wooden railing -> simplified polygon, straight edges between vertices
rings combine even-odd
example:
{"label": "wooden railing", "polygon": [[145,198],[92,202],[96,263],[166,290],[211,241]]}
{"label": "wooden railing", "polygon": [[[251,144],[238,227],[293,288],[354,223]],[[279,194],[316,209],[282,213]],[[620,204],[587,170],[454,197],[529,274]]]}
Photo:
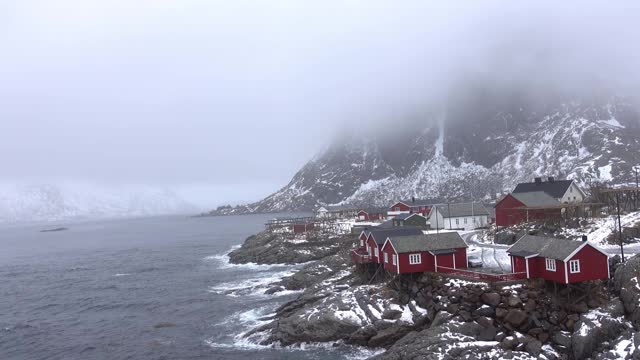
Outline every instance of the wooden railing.
{"label": "wooden railing", "polygon": [[494,274],[484,273],[466,270],[449,268],[447,267],[438,266],[436,269],[436,273],[449,274],[459,276],[465,278],[482,281],[489,282],[501,282],[514,281],[526,279],[526,272],[522,273]]}
{"label": "wooden railing", "polygon": [[372,257],[367,253],[362,253],[355,249],[350,251],[352,261],[355,263],[368,263],[372,261]]}

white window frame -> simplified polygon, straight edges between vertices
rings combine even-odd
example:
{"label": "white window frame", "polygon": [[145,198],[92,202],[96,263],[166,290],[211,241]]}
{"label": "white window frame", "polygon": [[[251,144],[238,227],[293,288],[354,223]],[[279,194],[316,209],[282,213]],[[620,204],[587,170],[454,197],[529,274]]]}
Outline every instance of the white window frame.
{"label": "white window frame", "polygon": [[394,211],[401,211],[401,209],[402,208],[398,207],[393,208],[396,210]]}
{"label": "white window frame", "polygon": [[[570,260],[569,263],[570,273],[574,274],[575,273],[580,273],[580,262],[577,258],[576,260]],[[575,268],[574,270],[574,266],[575,264]]]}
{"label": "white window frame", "polygon": [[421,264],[421,254],[419,253],[415,254],[409,254],[409,264],[412,265],[416,265]]}
{"label": "white window frame", "polygon": [[374,250],[375,254],[375,257],[379,257],[379,250],[377,246],[376,246]]}
{"label": "white window frame", "polygon": [[365,246],[365,243],[363,239],[360,239],[360,246],[363,247]]}
{"label": "white window frame", "polygon": [[459,220],[457,217],[455,220],[456,225],[459,225]]}
{"label": "white window frame", "polygon": [[384,263],[388,263],[388,253],[384,252],[383,251]]}
{"label": "white window frame", "polygon": [[392,256],[392,263],[393,265],[397,265],[397,256],[398,255],[394,254]]}
{"label": "white window frame", "polygon": [[545,267],[547,271],[551,271],[555,272],[556,270],[556,261],[555,259],[545,258]]}

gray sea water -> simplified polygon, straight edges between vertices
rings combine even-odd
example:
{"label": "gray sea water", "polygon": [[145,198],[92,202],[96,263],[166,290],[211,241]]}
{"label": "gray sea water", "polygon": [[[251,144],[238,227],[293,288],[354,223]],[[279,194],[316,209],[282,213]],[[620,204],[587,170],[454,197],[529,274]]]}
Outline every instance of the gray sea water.
{"label": "gray sea water", "polygon": [[[363,358],[371,353],[351,347],[307,346],[303,349],[263,347],[246,340],[240,335],[261,323],[260,318],[273,312],[278,305],[294,298],[296,294],[263,295],[267,284],[296,270],[290,266],[231,265],[225,255],[233,246],[239,246],[246,237],[261,230],[263,222],[274,215],[207,217],[208,218],[162,217],[88,222],[0,226],[0,359],[319,359]],[[63,226],[69,230],[54,232],[39,232],[44,229]]]}

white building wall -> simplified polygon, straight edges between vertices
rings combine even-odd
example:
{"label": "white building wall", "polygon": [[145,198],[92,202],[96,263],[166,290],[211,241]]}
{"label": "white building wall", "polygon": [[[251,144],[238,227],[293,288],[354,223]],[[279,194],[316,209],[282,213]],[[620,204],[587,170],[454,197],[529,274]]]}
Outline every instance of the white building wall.
{"label": "white building wall", "polygon": [[584,200],[584,196],[575,183],[572,183],[565,193],[563,197],[559,200],[563,203],[568,203],[583,202]]}

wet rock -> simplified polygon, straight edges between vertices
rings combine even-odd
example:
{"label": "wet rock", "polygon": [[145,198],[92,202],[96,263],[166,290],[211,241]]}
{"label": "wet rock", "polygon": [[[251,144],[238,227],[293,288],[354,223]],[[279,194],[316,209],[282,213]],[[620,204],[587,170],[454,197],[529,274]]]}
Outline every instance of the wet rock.
{"label": "wet rock", "polygon": [[376,335],[377,331],[373,325],[369,325],[359,329],[350,335],[347,340],[347,343],[363,346],[366,346],[370,338]]}

